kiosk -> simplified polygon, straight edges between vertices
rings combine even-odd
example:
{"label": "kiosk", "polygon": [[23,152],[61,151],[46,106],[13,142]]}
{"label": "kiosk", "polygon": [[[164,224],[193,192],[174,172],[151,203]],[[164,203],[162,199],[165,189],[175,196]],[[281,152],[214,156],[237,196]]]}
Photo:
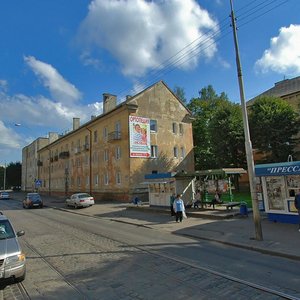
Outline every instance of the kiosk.
{"label": "kiosk", "polygon": [[187,205],[191,204],[193,195],[194,187],[194,181],[195,175],[182,172],[170,172],[166,173],[146,174],[144,179],[148,181],[143,182],[143,184],[147,184],[149,193],[149,206],[170,207],[170,198],[173,193],[181,193],[183,201]]}
{"label": "kiosk", "polygon": [[264,203],[264,207],[270,221],[298,224],[298,214],[294,204],[295,195],[300,191],[300,161],[295,161],[293,162],[288,162],[268,164],[260,164],[255,166],[255,174],[258,178],[257,183],[257,193],[262,195],[262,199]]}

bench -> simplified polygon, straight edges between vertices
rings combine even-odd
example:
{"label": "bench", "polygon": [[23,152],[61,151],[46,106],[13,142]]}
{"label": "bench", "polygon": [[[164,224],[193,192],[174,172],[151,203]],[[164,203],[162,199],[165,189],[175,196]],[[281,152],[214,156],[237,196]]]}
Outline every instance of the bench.
{"label": "bench", "polygon": [[233,209],[233,207],[238,206],[240,206],[240,202],[225,202],[227,203],[222,203],[221,205],[226,207],[227,212],[229,209]]}

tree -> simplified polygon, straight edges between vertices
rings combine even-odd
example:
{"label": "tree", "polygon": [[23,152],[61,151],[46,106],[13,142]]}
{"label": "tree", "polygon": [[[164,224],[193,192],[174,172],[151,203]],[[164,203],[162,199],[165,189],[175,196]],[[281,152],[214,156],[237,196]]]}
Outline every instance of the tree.
{"label": "tree", "polygon": [[[6,188],[16,187],[17,186],[21,186],[21,169],[22,169],[20,161],[15,163],[11,162],[6,167]],[[0,167],[0,187],[2,187],[4,182],[4,174],[5,170],[4,167]]]}
{"label": "tree", "polygon": [[242,117],[240,105],[231,103],[225,93],[217,95],[211,84],[205,88],[201,89],[199,93],[199,98],[192,98],[188,106],[194,115],[195,119],[193,126],[195,158],[196,169],[206,169],[237,166],[245,166],[245,152]]}
{"label": "tree", "polygon": [[185,92],[184,89],[178,86],[175,86],[173,91],[176,96],[185,104],[186,104]]}
{"label": "tree", "polygon": [[286,161],[289,155],[295,154],[295,145],[299,139],[296,136],[300,128],[299,118],[293,108],[285,101],[283,99],[269,96],[264,96],[255,100],[253,105],[249,109],[249,123],[250,131],[253,147],[257,149],[266,156],[265,161],[268,162],[275,162]]}

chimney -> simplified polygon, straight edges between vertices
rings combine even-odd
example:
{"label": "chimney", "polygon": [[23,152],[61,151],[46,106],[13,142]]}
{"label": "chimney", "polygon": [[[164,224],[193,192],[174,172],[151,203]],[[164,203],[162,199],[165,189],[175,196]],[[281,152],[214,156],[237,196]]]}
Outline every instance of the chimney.
{"label": "chimney", "polygon": [[75,130],[79,128],[80,126],[80,118],[73,118],[73,130]]}
{"label": "chimney", "polygon": [[103,96],[103,112],[104,114],[110,111],[116,107],[117,99],[118,98],[114,95],[106,93],[104,93]]}
{"label": "chimney", "polygon": [[49,132],[49,144],[50,144],[58,139],[59,137],[58,133],[54,132]]}

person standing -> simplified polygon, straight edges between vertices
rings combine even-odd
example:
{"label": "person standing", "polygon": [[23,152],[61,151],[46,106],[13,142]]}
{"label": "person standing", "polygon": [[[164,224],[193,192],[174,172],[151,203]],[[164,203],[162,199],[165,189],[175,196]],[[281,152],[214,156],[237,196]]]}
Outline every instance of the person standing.
{"label": "person standing", "polygon": [[298,232],[299,231],[300,233],[300,192],[298,192],[295,197],[294,204],[298,212],[299,218],[298,222],[299,224]]}
{"label": "person standing", "polygon": [[181,223],[183,218],[183,213],[185,213],[185,208],[183,200],[181,198],[182,195],[181,194],[177,194],[176,198],[174,202],[173,207],[175,212],[176,222],[180,221]]}
{"label": "person standing", "polygon": [[174,192],[170,197],[170,206],[171,216],[174,216],[175,214],[175,212],[173,206],[176,196]]}

